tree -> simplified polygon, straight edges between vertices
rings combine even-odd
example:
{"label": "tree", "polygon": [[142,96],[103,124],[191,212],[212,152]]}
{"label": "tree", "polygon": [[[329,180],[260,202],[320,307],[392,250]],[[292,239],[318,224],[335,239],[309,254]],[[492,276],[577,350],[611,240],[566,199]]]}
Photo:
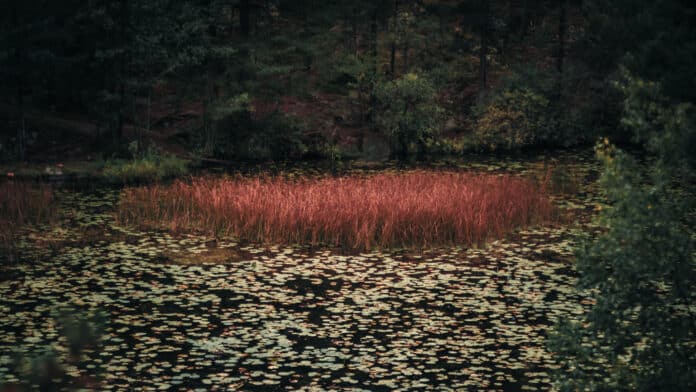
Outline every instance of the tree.
{"label": "tree", "polygon": [[599,0],[584,0],[584,11],[587,16],[587,32],[579,45],[582,49],[582,55],[580,59],[601,75],[612,74],[621,64],[638,77],[660,83],[665,95],[684,101],[696,101],[696,81],[693,77],[693,69],[696,69],[696,58],[693,54],[695,50],[696,34],[693,21],[696,16],[696,3],[677,0],[660,0],[656,1],[640,0],[621,0],[608,2]]}
{"label": "tree", "polygon": [[[24,2],[14,0],[5,2],[0,8],[0,22],[3,26],[0,31],[0,72],[4,73],[0,86],[14,107],[12,126],[7,128],[8,133],[5,137],[14,141],[14,150],[10,154],[20,160],[24,160],[27,142],[27,127],[26,114],[29,98],[34,87],[41,84],[44,80],[42,76],[46,72],[36,72],[41,68],[38,63],[50,59],[55,52],[42,48],[41,42],[45,39],[43,31],[55,23],[48,10],[53,10],[52,6],[43,2]],[[33,9],[37,4],[46,8]],[[57,12],[54,18],[60,17],[61,12]],[[0,144],[4,144],[4,140],[0,139]]]}
{"label": "tree", "polygon": [[567,0],[559,0],[559,13],[558,36],[558,47],[557,62],[556,66],[559,77],[558,88],[558,96],[560,97],[562,94],[562,87],[563,69],[565,57],[565,44],[566,28]]}
{"label": "tree", "polygon": [[493,12],[492,5],[490,0],[479,0],[471,2],[460,2],[459,11],[463,15],[461,20],[462,28],[473,31],[478,37],[478,46],[476,54],[478,58],[478,86],[479,98],[483,98],[488,88],[489,80],[489,58],[491,46],[494,31],[493,26]]}
{"label": "tree", "polygon": [[380,83],[376,89],[376,96],[379,102],[379,108],[376,119],[379,126],[389,137],[392,142],[394,155],[401,159],[405,159],[409,153],[411,144],[415,144],[421,157],[425,152],[425,148],[427,141],[437,134],[440,129],[443,111],[437,103],[433,86],[425,79],[415,74],[407,74],[397,80]]}
{"label": "tree", "polygon": [[520,88],[509,88],[498,91],[484,102],[478,110],[474,127],[474,136],[482,148],[490,150],[508,150],[519,149],[526,146],[549,144],[553,141],[556,124],[549,113],[552,107],[550,102],[545,96],[525,87]]}
{"label": "tree", "polygon": [[239,11],[239,17],[240,33],[243,38],[246,39],[250,36],[250,15],[251,9],[250,0],[240,0],[238,5]]}
{"label": "tree", "polygon": [[483,0],[481,11],[481,19],[479,28],[480,30],[480,47],[479,55],[480,61],[479,70],[480,74],[479,81],[479,90],[481,94],[484,94],[487,88],[488,70],[487,60],[488,52],[488,46],[490,26],[490,0]]}
{"label": "tree", "polygon": [[586,2],[589,27],[581,46],[584,59],[604,75],[613,72],[622,78],[615,84],[623,97],[622,127],[632,136],[632,140],[655,158],[654,166],[646,174],[633,157],[611,145],[605,138],[596,151],[605,166],[601,181],[610,206],[602,211],[601,220],[607,231],[594,241],[586,240],[577,253],[580,288],[590,290],[596,302],[579,322],[560,322],[549,343],[563,366],[557,380],[561,390],[634,391],[691,391],[696,389],[696,310],[693,305],[696,300],[696,227],[693,213],[696,202],[694,183],[696,176],[696,114],[693,71],[696,52],[696,29],[691,22],[696,14],[696,6],[676,0],[655,1]]}
{"label": "tree", "polygon": [[[624,124],[634,131],[636,140],[642,142],[658,159],[647,183],[634,158],[610,145],[607,139],[597,147],[598,157],[606,164],[601,183],[606,191],[610,207],[602,212],[602,221],[608,231],[593,242],[586,242],[578,251],[579,286],[594,293],[596,302],[581,322],[561,322],[551,341],[551,348],[556,351],[563,366],[559,381],[562,390],[637,391],[691,391],[696,389],[696,310],[693,306],[696,296],[696,274],[694,204],[693,182],[696,166],[692,153],[696,143],[696,108],[691,103],[671,104],[659,91],[659,85],[630,77],[623,88],[626,94]],[[676,182],[682,183],[681,189],[673,188]]]}
{"label": "tree", "polygon": [[[15,63],[16,96],[17,118],[17,155],[20,160],[24,160],[26,137],[26,122],[24,116],[24,98],[25,94],[24,75],[22,71],[24,67],[25,45],[23,38],[23,34],[19,33],[15,41],[14,53]],[[12,28],[16,31],[20,31],[20,20],[19,1],[11,1]]]}

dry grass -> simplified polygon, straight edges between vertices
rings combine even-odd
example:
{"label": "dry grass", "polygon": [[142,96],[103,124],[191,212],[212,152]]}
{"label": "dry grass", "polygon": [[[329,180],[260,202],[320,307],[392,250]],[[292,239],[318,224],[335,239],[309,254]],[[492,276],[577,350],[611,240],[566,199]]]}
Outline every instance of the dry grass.
{"label": "dry grass", "polygon": [[25,224],[39,224],[51,222],[55,217],[56,212],[53,203],[53,192],[48,185],[19,182],[5,182],[0,184],[0,251],[11,259],[18,233]]}
{"label": "dry grass", "polygon": [[123,223],[149,227],[166,227],[173,231],[200,231],[218,235],[230,235],[251,241],[278,243],[322,244],[368,250],[373,247],[424,247],[448,244],[480,244],[491,238],[498,238],[518,227],[550,220],[552,208],[544,187],[531,180],[512,176],[498,176],[451,172],[415,171],[401,174],[380,174],[365,178],[352,176],[339,178],[289,180],[281,178],[198,178],[188,182],[178,181],[170,185],[159,185],[124,189],[118,209],[118,220]]}

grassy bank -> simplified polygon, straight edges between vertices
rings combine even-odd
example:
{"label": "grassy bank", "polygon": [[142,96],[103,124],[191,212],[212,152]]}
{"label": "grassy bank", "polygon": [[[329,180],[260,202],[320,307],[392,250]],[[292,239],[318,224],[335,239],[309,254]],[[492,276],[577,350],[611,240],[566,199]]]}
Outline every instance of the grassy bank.
{"label": "grassy bank", "polygon": [[173,231],[202,231],[217,235],[233,235],[245,240],[262,242],[323,244],[358,249],[369,249],[373,247],[422,247],[445,244],[477,245],[491,238],[498,238],[518,227],[548,220],[552,214],[552,208],[544,188],[533,181],[517,177],[448,172],[415,171],[402,174],[379,174],[365,178],[352,176],[340,178],[290,180],[281,178],[199,178],[188,182],[178,181],[170,185],[159,185],[124,189],[118,209],[118,218],[121,223],[150,227],[165,227]]}
{"label": "grassy bank", "polygon": [[117,159],[77,160],[58,163],[12,163],[0,164],[0,176],[16,179],[22,181],[87,181],[111,184],[121,184],[148,183],[188,175],[190,161],[172,156],[166,155],[157,155],[127,159]]}

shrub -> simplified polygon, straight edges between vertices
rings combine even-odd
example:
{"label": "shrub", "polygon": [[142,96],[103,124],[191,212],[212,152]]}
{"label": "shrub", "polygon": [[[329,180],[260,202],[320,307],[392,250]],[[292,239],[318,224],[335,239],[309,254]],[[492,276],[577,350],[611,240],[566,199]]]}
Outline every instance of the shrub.
{"label": "shrub", "polygon": [[443,109],[437,104],[435,90],[429,81],[415,74],[408,74],[396,80],[380,83],[376,86],[376,96],[380,103],[376,115],[377,123],[381,129],[388,135],[392,142],[394,153],[400,158],[406,157],[411,149],[411,145],[415,144],[421,154],[425,152],[427,143],[440,131],[443,114]]}
{"label": "shrub", "polygon": [[478,175],[466,173],[417,171],[401,174],[381,174],[366,178],[356,177],[290,180],[279,178],[195,179],[190,183],[178,181],[171,185],[128,188],[123,191],[118,209],[118,220],[123,223],[154,227],[164,226],[174,231],[202,230],[217,235],[232,235],[246,240],[263,242],[324,244],[352,248],[368,249],[373,246],[388,247],[410,246],[419,247],[441,244],[480,244],[492,237],[499,237],[517,227],[547,220],[551,217],[551,205],[544,190],[531,180],[509,176]]}
{"label": "shrub", "polygon": [[501,85],[501,90],[513,91],[516,90],[528,90],[532,91],[536,94],[548,97],[557,93],[558,81],[558,72],[547,69],[542,69],[537,66],[525,64],[512,67],[512,72],[503,79]]}
{"label": "shrub", "polygon": [[631,133],[620,126],[620,119],[622,115],[622,105],[624,96],[620,90],[612,86],[612,81],[617,75],[612,75],[600,81],[594,80],[586,73],[572,75],[575,79],[574,95],[566,110],[566,116],[564,126],[566,135],[565,139],[571,142],[585,142],[590,143],[599,137],[609,136],[616,142],[629,142]]}
{"label": "shrub", "polygon": [[163,155],[152,151],[144,155],[138,156],[131,160],[114,160],[106,162],[105,166],[102,173],[104,177],[113,182],[128,183],[157,181],[162,179],[179,177],[188,173],[187,161],[173,156]]}
{"label": "shrub", "polygon": [[543,96],[527,88],[522,89],[504,90],[494,95],[488,103],[478,109],[474,129],[474,136],[482,148],[492,150],[506,149],[504,150],[516,149],[535,144],[547,142],[552,139],[555,126],[549,100]]}
{"label": "shrub", "polygon": [[484,100],[475,111],[474,130],[480,125],[481,129],[474,133],[481,136],[479,143],[486,149],[511,149],[534,145],[569,146],[591,142],[599,136],[616,135],[621,95],[618,89],[608,88],[606,80],[600,83],[593,81],[588,70],[568,63],[562,76],[552,70],[526,65],[513,67],[512,72],[502,79],[499,86],[488,100]]}
{"label": "shrub", "polygon": [[595,303],[579,322],[563,322],[558,325],[550,343],[561,365],[557,381],[561,391],[696,391],[696,315],[694,305],[696,298],[696,245],[693,180],[696,170],[692,144],[696,138],[696,116],[691,103],[674,103],[662,95],[659,85],[626,76],[623,123],[656,159],[649,173],[645,173],[635,159],[614,147],[605,139],[597,147],[597,155],[604,163],[605,169],[600,181],[610,206],[602,211],[601,221],[607,230],[594,241],[586,241],[577,252],[580,287],[592,294]]}
{"label": "shrub", "polygon": [[472,138],[467,135],[460,136],[439,138],[435,138],[426,142],[426,147],[428,154],[436,157],[461,156],[470,152],[475,152],[479,146],[476,140],[472,140]]}
{"label": "shrub", "polygon": [[303,136],[305,128],[304,124],[296,117],[276,112],[264,120],[261,125],[263,138],[262,141],[266,145],[270,152],[271,158],[275,160],[283,160],[295,158],[299,158],[307,152],[307,147],[303,140]]}
{"label": "shrub", "polygon": [[[696,356],[693,349],[696,333],[692,303],[696,299],[693,229],[683,222],[688,211],[674,201],[676,195],[659,185],[643,186],[644,178],[636,161],[626,154],[603,146],[598,152],[606,167],[601,181],[612,207],[602,211],[602,220],[608,231],[593,242],[588,241],[577,251],[580,288],[593,290],[595,303],[580,323],[567,321],[559,324],[549,343],[563,365],[558,381],[562,391],[595,390],[628,391],[692,391],[696,386]],[[602,363],[602,372],[597,371],[597,363]]]}
{"label": "shrub", "polygon": [[302,157],[308,150],[305,139],[305,125],[299,118],[276,111],[259,119],[252,118],[250,113],[239,113],[225,117],[218,122],[218,138],[213,155],[221,158],[251,160],[264,160],[268,159],[279,160],[294,159]]}

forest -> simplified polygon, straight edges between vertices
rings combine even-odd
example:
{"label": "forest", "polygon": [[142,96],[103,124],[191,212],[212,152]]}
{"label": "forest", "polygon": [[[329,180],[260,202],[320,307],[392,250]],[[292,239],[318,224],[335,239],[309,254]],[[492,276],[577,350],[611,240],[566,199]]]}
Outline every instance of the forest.
{"label": "forest", "polygon": [[5,0],[0,5],[0,392],[74,390],[404,391],[695,391],[696,379],[696,6],[687,0],[89,0]]}

